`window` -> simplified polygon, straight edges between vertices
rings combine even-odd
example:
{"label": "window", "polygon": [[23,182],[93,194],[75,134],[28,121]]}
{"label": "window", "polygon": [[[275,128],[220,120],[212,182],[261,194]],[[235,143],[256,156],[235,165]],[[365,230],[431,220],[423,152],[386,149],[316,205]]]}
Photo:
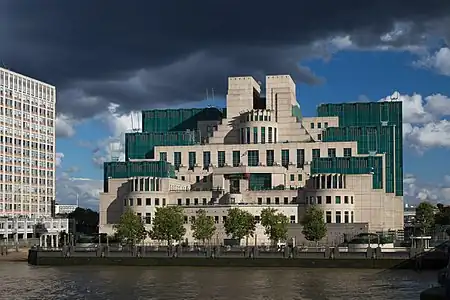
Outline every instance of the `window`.
{"label": "window", "polygon": [[310,123],[310,128],[313,129],[314,129],[314,123]]}
{"label": "window", "polygon": [[312,157],[313,159],[318,158],[320,158],[320,149],[312,149]]}
{"label": "window", "polygon": [[225,158],[225,151],[218,151],[218,167],[224,167],[226,161]]}
{"label": "window", "polygon": [[344,196],[344,204],[348,204],[349,202],[349,197],[348,196]]}
{"label": "window", "polygon": [[322,204],[322,196],[317,196],[317,204]]}
{"label": "window", "polygon": [[155,202],[154,200],[155,204],[155,206],[159,206],[160,204],[159,198],[155,198]]}
{"label": "window", "polygon": [[207,199],[206,198],[202,198],[202,203],[203,205],[207,205]]}
{"label": "window", "polygon": [[341,211],[336,211],[336,213],[335,218],[336,216],[336,222],[334,223],[341,223]]}
{"label": "window", "polygon": [[162,200],[162,205],[165,206],[166,204],[166,200],[164,197]]}
{"label": "window", "polygon": [[199,183],[200,181],[200,176],[196,176],[196,183]]}
{"label": "window", "polygon": [[283,203],[286,204],[290,203],[289,202],[288,197],[284,197],[283,199]]}
{"label": "window", "polygon": [[343,149],[344,155],[344,157],[351,157],[352,155],[352,149],[350,148],[345,148]]}
{"label": "window", "polygon": [[274,128],[274,134],[273,135],[274,143],[277,143],[277,128]]}
{"label": "window", "polygon": [[275,204],[280,204],[280,200],[279,197],[275,197]]}
{"label": "window", "polygon": [[350,212],[346,211],[344,213],[344,223],[349,223],[349,213]]}
{"label": "window", "polygon": [[337,204],[341,204],[341,196],[336,196],[335,199],[335,203]]}
{"label": "window", "polygon": [[328,157],[336,157],[336,149],[334,148],[329,148],[328,151]]}
{"label": "window", "polygon": [[294,174],[290,174],[290,181],[295,181],[295,175]]}
{"label": "window", "polygon": [[149,191],[150,189],[150,181],[149,183],[150,179],[148,178],[146,178],[144,182],[144,187],[145,185],[144,189],[145,191]]}
{"label": "window", "polygon": [[331,204],[331,196],[326,196],[326,204]]}
{"label": "window", "polygon": [[142,204],[142,199],[141,198],[137,198],[137,206],[141,206]]}
{"label": "window", "polygon": [[248,153],[248,166],[258,166],[259,164],[259,151],[257,150],[249,150]]}
{"label": "window", "polygon": [[151,198],[146,198],[146,205],[149,206],[151,205]]}
{"label": "window", "polygon": [[247,144],[250,144],[250,127],[247,127],[246,130],[246,140]]}
{"label": "window", "polygon": [[234,151],[232,152],[233,162],[233,167],[236,167],[240,165],[240,151]]}
{"label": "window", "polygon": [[194,198],[194,205],[198,205],[199,203],[199,199],[198,198]]}
{"label": "window", "polygon": [[355,212],[351,211],[351,223],[354,223],[354,213]]}
{"label": "window", "polygon": [[177,199],[177,203],[178,205],[182,205],[182,199]]}
{"label": "window", "polygon": [[151,224],[151,213],[146,213],[145,216],[145,224]]}
{"label": "window", "polygon": [[190,220],[191,224],[194,224],[196,219],[195,216],[191,216]]}
{"label": "window", "polygon": [[290,218],[290,223],[296,223],[296,219],[295,215],[291,215]]}
{"label": "window", "polygon": [[188,198],[186,198],[186,205],[190,205],[190,199]]}
{"label": "window", "polygon": [[351,204],[354,204],[354,199],[353,198],[355,197],[351,196]]}
{"label": "window", "polygon": [[140,178],[139,181],[139,191],[144,191],[144,178]]}
{"label": "window", "polygon": [[133,200],[131,197],[129,200],[129,206],[133,206]]}
{"label": "window", "polygon": [[265,144],[266,139],[265,132],[265,127],[261,127],[261,144]]}
{"label": "window", "polygon": [[174,165],[176,169],[180,169],[179,168],[182,163],[181,158],[181,152],[174,152]]}
{"label": "window", "polygon": [[328,128],[328,122],[325,122],[324,124],[324,128]]}
{"label": "window", "polygon": [[260,222],[260,216],[256,216],[254,217],[255,223],[259,224]]}
{"label": "window", "polygon": [[268,127],[268,143],[272,143],[273,141],[272,127]]}
{"label": "window", "polygon": [[160,152],[160,161],[167,161],[167,152]]}
{"label": "window", "polygon": [[266,199],[266,204],[271,204],[271,199],[272,198],[268,197]]}
{"label": "window", "polygon": [[326,223],[332,223],[332,212],[330,211],[326,211]]}
{"label": "window", "polygon": [[222,218],[222,222],[225,223],[227,219],[227,216],[223,216]]}
{"label": "window", "polygon": [[125,207],[126,205],[127,207],[127,199],[124,199],[123,203]]}
{"label": "window", "polygon": [[189,163],[189,169],[191,170],[195,167],[196,163],[196,152],[190,152],[188,153]]}
{"label": "window", "polygon": [[259,197],[257,200],[259,205],[262,205],[262,198]]}
{"label": "window", "polygon": [[211,155],[210,151],[204,151],[203,154],[203,168],[205,169],[209,168],[209,167],[211,163]]}
{"label": "window", "polygon": [[298,174],[298,181],[302,181],[302,174]]}
{"label": "window", "polygon": [[322,139],[322,134],[318,134],[317,139],[317,140],[321,141]]}
{"label": "window", "polygon": [[290,203],[296,203],[297,201],[297,197],[293,196],[295,197],[292,197],[292,202]]}
{"label": "window", "polygon": [[258,129],[257,127],[253,127],[253,140],[256,145],[258,142]]}
{"label": "window", "polygon": [[302,168],[304,167],[305,157],[304,149],[297,149],[296,157],[297,161],[297,168]]}
{"label": "window", "polygon": [[282,166],[286,167],[287,169],[289,165],[289,150],[287,149],[285,149],[281,151],[281,160]]}
{"label": "window", "polygon": [[214,220],[215,224],[218,224],[219,222],[219,216],[214,216]]}
{"label": "window", "polygon": [[245,143],[245,133],[244,129],[245,130],[244,128],[240,128],[240,143],[243,144]]}
{"label": "window", "polygon": [[184,224],[188,224],[188,216],[184,216],[183,220],[184,222]]}
{"label": "window", "polygon": [[274,150],[266,150],[266,165],[269,166],[273,166],[274,164]]}
{"label": "window", "polygon": [[320,121],[317,125],[317,128],[320,129],[321,129],[321,123]]}

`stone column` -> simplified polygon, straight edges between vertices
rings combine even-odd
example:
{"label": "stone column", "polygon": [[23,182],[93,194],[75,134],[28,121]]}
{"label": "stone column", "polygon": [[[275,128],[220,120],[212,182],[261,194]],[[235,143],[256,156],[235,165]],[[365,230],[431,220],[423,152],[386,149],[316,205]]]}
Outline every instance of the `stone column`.
{"label": "stone column", "polygon": [[54,235],[50,235],[51,247],[52,248],[54,248],[54,238],[55,236]]}
{"label": "stone column", "polygon": [[47,234],[44,234],[43,238],[44,236],[44,247],[47,248],[48,246],[48,239],[46,238],[48,238]]}
{"label": "stone column", "polygon": [[56,248],[59,248],[59,235],[57,235],[56,234],[55,239]]}

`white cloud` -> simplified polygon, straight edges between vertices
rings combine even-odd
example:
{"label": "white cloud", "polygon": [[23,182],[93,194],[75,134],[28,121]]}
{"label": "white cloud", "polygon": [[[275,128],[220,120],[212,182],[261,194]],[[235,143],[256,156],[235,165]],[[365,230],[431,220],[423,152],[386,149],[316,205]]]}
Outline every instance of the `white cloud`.
{"label": "white cloud", "polygon": [[450,203],[450,175],[446,175],[441,183],[437,184],[435,183],[431,184],[418,181],[414,175],[410,174],[406,174],[403,181],[404,185],[404,189],[405,203],[412,204],[417,204],[423,201],[431,202],[436,204],[441,203],[449,205]]}
{"label": "white cloud", "polygon": [[435,53],[424,56],[413,64],[419,67],[428,68],[434,70],[440,74],[447,76],[450,76],[450,48],[444,47],[436,51]]}
{"label": "white cloud", "polygon": [[435,94],[425,97],[419,94],[407,95],[402,95],[396,92],[393,95],[380,100],[381,101],[388,101],[392,99],[396,99],[403,102],[403,135],[406,143],[411,146],[422,152],[427,149],[435,147],[446,147],[450,148],[450,122],[446,117],[450,116],[450,98],[441,94]]}
{"label": "white cloud", "polygon": [[79,204],[81,207],[94,209],[98,210],[99,193],[102,192],[103,186],[102,180],[96,180],[85,178],[70,177],[68,173],[63,173],[61,176],[57,177],[56,186],[56,201],[61,204],[76,204],[77,196],[78,195]]}
{"label": "white cloud", "polygon": [[56,156],[56,167],[61,167],[62,161],[63,157],[64,159],[64,155],[63,153],[57,152],[55,156]]}
{"label": "white cloud", "polygon": [[75,134],[75,130],[74,127],[77,123],[77,121],[64,114],[58,114],[56,118],[56,135],[58,138],[71,137]]}

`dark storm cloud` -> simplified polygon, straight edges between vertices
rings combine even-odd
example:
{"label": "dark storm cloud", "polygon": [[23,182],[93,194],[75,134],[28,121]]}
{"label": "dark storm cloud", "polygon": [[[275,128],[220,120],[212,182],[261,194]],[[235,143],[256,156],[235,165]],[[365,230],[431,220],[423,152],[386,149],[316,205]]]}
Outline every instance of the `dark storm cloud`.
{"label": "dark storm cloud", "polygon": [[78,117],[89,117],[104,109],[110,101],[120,104],[122,110],[139,109],[145,107],[166,106],[184,101],[200,100],[208,87],[223,93],[228,75],[256,75],[261,77],[268,73],[290,73],[297,80],[311,85],[322,81],[309,70],[298,66],[298,62],[301,58],[326,55],[326,50],[311,46],[312,42],[339,34],[355,34],[357,41],[365,46],[381,43],[379,36],[391,30],[394,23],[399,21],[414,24],[410,32],[395,43],[411,43],[420,39],[428,23],[436,22],[450,14],[450,0],[401,0],[356,1],[352,0],[278,1],[229,0],[201,1],[172,0],[158,1],[118,1],[4,0],[0,2],[0,57],[7,66],[17,71],[56,84],[60,91],[58,111]]}

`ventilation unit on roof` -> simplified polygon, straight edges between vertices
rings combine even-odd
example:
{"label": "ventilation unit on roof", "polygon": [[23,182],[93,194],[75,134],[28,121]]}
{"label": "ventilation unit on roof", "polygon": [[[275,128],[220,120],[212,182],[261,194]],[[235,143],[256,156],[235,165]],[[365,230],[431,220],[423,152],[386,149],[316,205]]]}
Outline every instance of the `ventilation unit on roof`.
{"label": "ventilation unit on roof", "polygon": [[381,125],[384,126],[388,126],[388,121],[381,121]]}

